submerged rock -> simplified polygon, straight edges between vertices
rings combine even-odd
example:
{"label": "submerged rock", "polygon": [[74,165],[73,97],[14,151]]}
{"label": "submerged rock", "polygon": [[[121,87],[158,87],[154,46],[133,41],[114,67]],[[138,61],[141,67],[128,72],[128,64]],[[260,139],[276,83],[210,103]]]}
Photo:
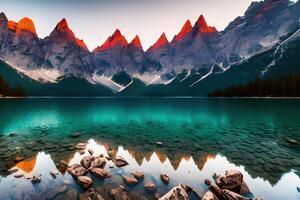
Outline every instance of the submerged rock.
{"label": "submerged rock", "polygon": [[68,171],[72,176],[76,177],[83,176],[87,173],[86,169],[81,166],[82,165],[76,164],[71,165],[69,168],[68,166]]}
{"label": "submerged rock", "polygon": [[88,149],[89,154],[92,155],[94,154],[94,151],[92,149]]}
{"label": "submerged rock", "polygon": [[101,168],[92,168],[90,171],[93,175],[99,178],[104,178],[108,177],[108,172],[105,170]]}
{"label": "submerged rock", "polygon": [[136,171],[131,174],[137,179],[143,179],[144,177],[144,173],[141,171]]}
{"label": "submerged rock", "polygon": [[186,187],[183,185],[181,184],[175,187],[162,197],[158,200],[189,200],[189,196],[187,190],[186,192]]}
{"label": "submerged rock", "polygon": [[138,180],[136,178],[127,176],[122,176],[124,181],[126,182],[124,183],[131,185],[139,183],[138,182]]}
{"label": "submerged rock", "polygon": [[88,191],[89,194],[88,199],[89,200],[104,200],[104,199],[94,188],[90,188]]}
{"label": "submerged rock", "polygon": [[21,178],[25,175],[24,174],[18,173],[19,174],[15,174],[14,177],[17,178]]}
{"label": "submerged rock", "polygon": [[32,184],[39,184],[41,181],[41,177],[33,176],[31,180]]}
{"label": "submerged rock", "polygon": [[91,187],[90,186],[92,183],[92,179],[90,177],[84,176],[81,176],[77,177],[77,182],[82,186],[85,188]]}
{"label": "submerged rock", "polygon": [[144,187],[146,189],[149,191],[155,191],[156,189],[156,185],[150,182],[149,182],[145,184]]}
{"label": "submerged rock", "polygon": [[125,159],[120,156],[118,156],[113,159],[113,163],[118,167],[123,167],[128,165],[128,163]]}
{"label": "submerged rock", "polygon": [[59,165],[60,166],[58,166],[60,171],[63,172],[65,172],[66,171],[68,167],[68,163],[66,161],[62,160],[60,160]]}
{"label": "submerged rock", "polygon": [[223,191],[222,189],[223,199],[226,200],[250,200],[250,199],[240,195],[236,193],[226,189],[224,189]]}
{"label": "submerged rock", "polygon": [[114,200],[129,200],[129,198],[127,192],[120,188],[115,188],[111,190],[111,196],[112,196]]}
{"label": "submerged rock", "polygon": [[161,173],[160,178],[164,184],[169,184],[170,180],[170,177],[166,174],[162,174]]}

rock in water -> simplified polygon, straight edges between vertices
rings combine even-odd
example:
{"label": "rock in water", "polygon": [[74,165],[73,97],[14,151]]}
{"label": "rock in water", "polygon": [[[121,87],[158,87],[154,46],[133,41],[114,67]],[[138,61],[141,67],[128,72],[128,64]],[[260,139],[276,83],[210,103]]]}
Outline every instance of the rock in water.
{"label": "rock in water", "polygon": [[81,176],[77,177],[77,180],[79,184],[85,188],[91,187],[90,186],[92,183],[92,179],[90,177],[84,176]]}
{"label": "rock in water", "polygon": [[68,171],[72,176],[76,177],[83,176],[87,173],[86,169],[81,166],[82,165],[76,164],[71,165],[69,168],[68,166]]}
{"label": "rock in water", "polygon": [[86,169],[88,169],[90,166],[93,159],[93,157],[91,156],[86,156],[80,161],[82,162],[80,162],[82,166]]}
{"label": "rock in water", "polygon": [[224,189],[223,191],[222,189],[223,199],[226,200],[251,200],[251,199],[244,197],[236,193],[226,189]]}
{"label": "rock in water", "polygon": [[144,173],[140,171],[136,171],[131,174],[137,179],[141,179],[140,180],[144,178]]}
{"label": "rock in water", "polygon": [[120,188],[115,188],[111,190],[111,196],[112,196],[114,200],[129,200],[129,198],[127,192]]}
{"label": "rock in water", "polygon": [[131,185],[139,183],[138,182],[138,180],[137,179],[133,177],[123,176],[123,178],[126,184]]}
{"label": "rock in water", "polygon": [[113,163],[118,167],[123,167],[128,165],[128,163],[125,159],[120,156],[118,156],[113,159]]}
{"label": "rock in water", "polygon": [[31,180],[32,184],[39,184],[41,182],[41,178],[39,177],[33,176]]}
{"label": "rock in water", "polygon": [[218,200],[218,199],[214,194],[213,192],[209,191],[207,192],[206,192],[202,199],[203,200]]}
{"label": "rock in water", "polygon": [[92,149],[88,149],[89,154],[92,155],[94,154],[94,151]]}
{"label": "rock in water", "polygon": [[156,189],[156,185],[150,182],[149,182],[145,184],[144,187],[146,189],[149,191],[155,191]]}
{"label": "rock in water", "polygon": [[164,184],[169,184],[170,180],[170,177],[166,174],[162,174],[161,173],[160,178]]}
{"label": "rock in water", "polygon": [[57,174],[58,176],[58,171],[54,169],[53,169],[51,170],[50,171],[50,175],[54,178],[56,178]]}
{"label": "rock in water", "polygon": [[105,158],[103,157],[99,157],[101,156],[97,157],[93,158],[93,159],[90,165],[90,169],[93,168],[97,167],[98,168],[103,168],[105,166],[106,162]]}
{"label": "rock in water", "polygon": [[71,135],[72,138],[76,138],[80,137],[81,134],[78,132],[76,132]]}
{"label": "rock in water", "polygon": [[108,172],[105,170],[101,168],[92,168],[90,171],[93,175],[99,178],[106,178],[108,176]]}
{"label": "rock in water", "polygon": [[189,200],[189,196],[187,190],[186,192],[186,187],[183,185],[181,184],[175,187],[162,197],[158,200]]}
{"label": "rock in water", "polygon": [[240,187],[243,182],[243,177],[242,173],[236,170],[230,170],[226,171],[225,175],[219,176],[215,178],[215,181],[218,186],[222,189],[234,190],[235,189],[239,187]]}
{"label": "rock in water", "polygon": [[61,172],[65,172],[66,171],[68,167],[68,163],[66,161],[62,160],[60,160],[59,165],[59,169]]}
{"label": "rock in water", "polygon": [[89,198],[87,199],[92,200],[104,200],[104,199],[94,188],[90,188],[88,192],[89,192]]}
{"label": "rock in water", "polygon": [[15,174],[14,177],[16,178],[20,178],[24,176],[24,174],[23,174],[17,173],[19,174]]}

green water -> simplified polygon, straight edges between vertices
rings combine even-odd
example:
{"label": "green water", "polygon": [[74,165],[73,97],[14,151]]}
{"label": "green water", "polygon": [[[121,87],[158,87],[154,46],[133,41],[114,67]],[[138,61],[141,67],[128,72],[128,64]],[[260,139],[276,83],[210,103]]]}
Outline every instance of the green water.
{"label": "green water", "polygon": [[[121,99],[111,98],[53,99],[0,99],[0,199],[66,199],[69,191],[76,190],[78,198],[85,191],[76,185],[70,175],[61,173],[58,178],[54,180],[49,177],[49,170],[61,159],[76,163],[81,157],[74,148],[78,142],[88,142],[89,147],[100,153],[106,154],[108,149],[113,149],[129,161],[130,165],[121,170],[115,168],[111,170],[113,177],[109,180],[97,181],[93,184],[106,199],[110,199],[109,192],[111,187],[123,184],[120,175],[129,174],[135,170],[143,170],[146,175],[144,182],[150,181],[155,182],[158,187],[158,192],[161,196],[178,183],[186,183],[203,193],[207,189],[203,183],[205,178],[210,178],[214,172],[222,173],[227,169],[236,168],[243,172],[246,181],[254,195],[273,200],[289,199],[294,200],[300,199],[300,193],[296,190],[300,185],[299,173],[300,167],[300,100],[262,99],[163,99],[153,98]],[[43,178],[40,184],[33,187],[29,180],[17,179],[7,173],[7,170],[16,165],[26,174],[33,175],[41,174]],[[46,193],[60,187],[64,179],[69,179],[72,183],[65,191],[52,196]],[[143,183],[127,190],[144,195],[147,199],[153,199],[153,194],[149,194],[143,190]],[[167,187],[160,183],[159,174],[163,172],[168,172],[172,181]],[[80,137],[75,138],[70,137],[73,132],[81,132]],[[159,140],[163,145],[156,144]]]}

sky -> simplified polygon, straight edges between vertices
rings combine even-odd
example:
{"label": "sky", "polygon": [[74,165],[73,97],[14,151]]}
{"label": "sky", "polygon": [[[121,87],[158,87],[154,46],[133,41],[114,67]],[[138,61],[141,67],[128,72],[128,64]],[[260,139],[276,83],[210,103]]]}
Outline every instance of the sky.
{"label": "sky", "polygon": [[0,12],[4,12],[10,20],[18,21],[25,16],[31,18],[34,22],[38,36],[43,38],[49,35],[56,25],[62,18],[66,18],[70,27],[78,38],[83,39],[90,50],[102,45],[107,38],[118,28],[129,42],[138,34],[144,49],[149,48],[159,37],[164,31],[170,41],[180,30],[187,19],[191,20],[193,25],[201,14],[203,14],[208,24],[215,27],[219,30],[223,30],[228,24],[238,16],[243,15],[252,0],[0,0]]}

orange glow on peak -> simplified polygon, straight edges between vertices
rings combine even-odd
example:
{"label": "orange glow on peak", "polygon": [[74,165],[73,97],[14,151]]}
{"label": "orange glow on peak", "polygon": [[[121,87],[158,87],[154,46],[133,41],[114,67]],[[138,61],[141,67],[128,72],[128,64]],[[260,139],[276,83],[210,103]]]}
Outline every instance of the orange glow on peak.
{"label": "orange glow on peak", "polygon": [[14,21],[10,20],[7,22],[7,26],[9,30],[11,30],[16,31],[17,25],[18,24]]}
{"label": "orange glow on peak", "polygon": [[142,47],[140,39],[138,35],[136,35],[133,40],[132,40],[130,44],[134,45],[132,46],[140,47],[141,48]]}
{"label": "orange glow on peak", "polygon": [[191,20],[187,20],[181,30],[178,35],[175,36],[174,41],[178,42],[179,41],[183,38],[184,38],[186,34],[192,32],[192,25],[190,21]]}
{"label": "orange glow on peak", "polygon": [[217,32],[217,29],[214,27],[208,26],[206,21],[203,15],[202,15],[198,18],[197,22],[196,22],[194,27],[198,32],[203,33],[212,33]]}
{"label": "orange glow on peak", "polygon": [[151,48],[151,49],[155,49],[163,47],[168,45],[169,41],[168,43],[168,40],[164,32],[157,41]]}
{"label": "orange glow on peak", "polygon": [[126,39],[121,33],[119,29],[116,29],[112,36],[108,37],[108,38],[102,46],[95,49],[94,52],[98,52],[106,50],[112,48],[116,46],[125,47],[129,44],[128,43]]}
{"label": "orange glow on peak", "polygon": [[36,35],[36,31],[33,21],[29,18],[25,17],[21,19],[17,24],[17,26],[16,33],[19,34],[23,31],[27,31],[32,33]]}
{"label": "orange glow on peak", "polygon": [[76,39],[76,44],[79,46],[83,49],[87,49],[87,47],[83,40],[81,40],[77,38]]}
{"label": "orange glow on peak", "polygon": [[35,166],[36,162],[36,157],[33,157],[29,159],[26,159],[16,164],[16,167],[27,173],[31,173],[33,170]]}

